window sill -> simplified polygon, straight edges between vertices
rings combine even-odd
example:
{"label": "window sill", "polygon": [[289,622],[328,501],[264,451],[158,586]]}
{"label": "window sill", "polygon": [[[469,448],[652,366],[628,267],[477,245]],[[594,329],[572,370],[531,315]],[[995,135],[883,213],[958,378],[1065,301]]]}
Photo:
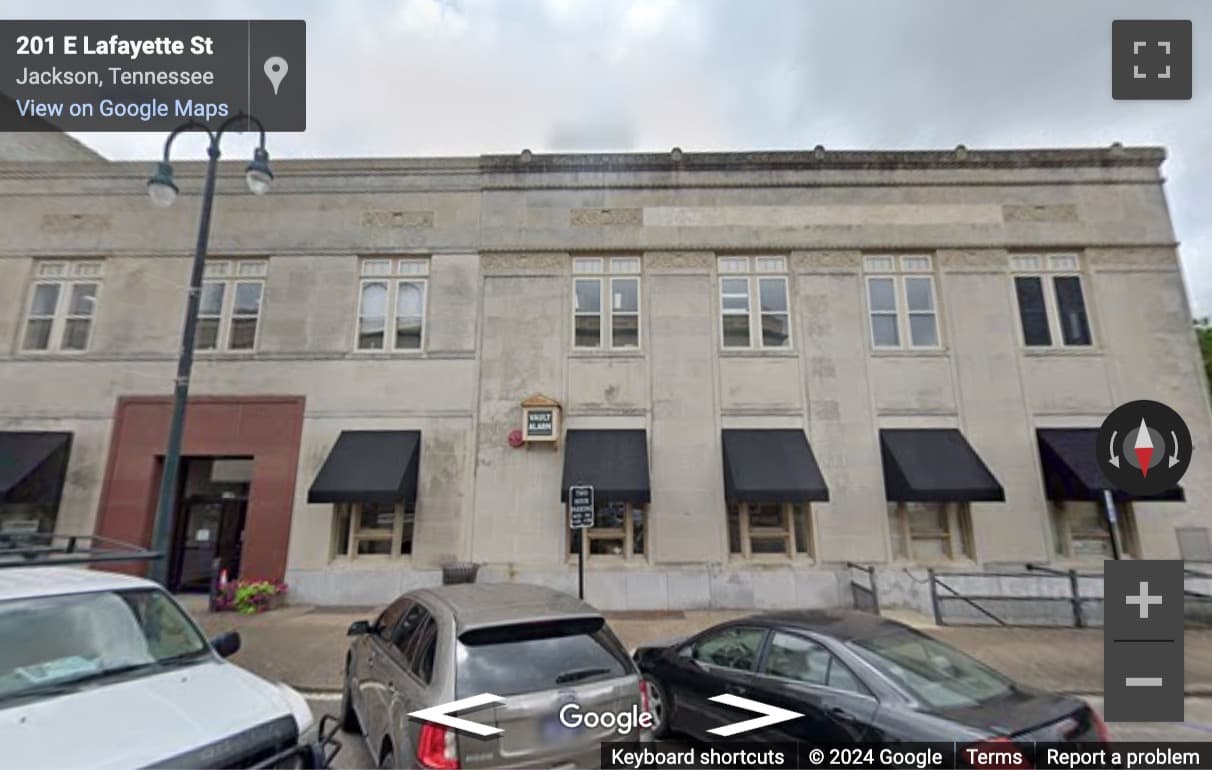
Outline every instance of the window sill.
{"label": "window sill", "polygon": [[593,359],[646,359],[646,354],[642,349],[636,348],[603,349],[574,348],[568,352],[568,358]]}
{"label": "window sill", "polygon": [[729,554],[726,564],[730,567],[814,567],[818,565],[816,558],[805,555],[797,555],[793,557],[774,555],[753,555],[747,558],[736,554]]}
{"label": "window sill", "polygon": [[413,567],[411,554],[395,556],[387,555],[364,555],[353,557],[340,555],[333,557],[329,560],[328,567],[344,570],[366,569],[379,570],[399,569],[404,568],[409,569]]}
{"label": "window sill", "polygon": [[889,563],[889,567],[894,568],[947,568],[980,569],[980,565],[974,560],[967,558],[944,560],[922,561],[902,559],[898,558]]}
{"label": "window sill", "polygon": [[881,357],[894,358],[912,357],[917,358],[945,358],[950,356],[950,351],[946,348],[890,348],[872,348],[870,355],[877,358]]}
{"label": "window sill", "polygon": [[14,353],[12,359],[40,359],[59,356],[68,357],[79,357],[88,356],[89,350],[63,350],[59,349],[53,350],[49,349],[47,350],[21,350]]}
{"label": "window sill", "polygon": [[799,355],[798,351],[793,348],[720,348],[720,358],[763,358],[767,357],[786,358],[797,358]]}
{"label": "window sill", "polygon": [[[646,555],[637,555],[627,558],[622,556],[594,554],[585,557],[585,570],[604,567],[614,569],[645,569],[653,567]],[[578,564],[575,555],[566,558],[565,565],[574,567]]]}
{"label": "window sill", "polygon": [[1051,346],[1047,347],[1041,346],[1022,346],[1023,355],[1031,357],[1100,357],[1104,354],[1101,349],[1095,346]]}

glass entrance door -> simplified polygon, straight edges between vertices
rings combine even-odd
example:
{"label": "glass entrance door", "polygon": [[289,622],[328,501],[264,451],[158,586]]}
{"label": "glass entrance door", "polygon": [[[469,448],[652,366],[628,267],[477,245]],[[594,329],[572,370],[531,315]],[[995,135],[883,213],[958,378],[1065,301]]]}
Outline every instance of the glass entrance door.
{"label": "glass entrance door", "polygon": [[182,526],[178,533],[174,551],[175,567],[170,584],[173,591],[209,591],[213,563],[218,558],[220,570],[227,570],[229,580],[238,578],[247,503],[247,498],[216,498],[194,497],[183,502]]}

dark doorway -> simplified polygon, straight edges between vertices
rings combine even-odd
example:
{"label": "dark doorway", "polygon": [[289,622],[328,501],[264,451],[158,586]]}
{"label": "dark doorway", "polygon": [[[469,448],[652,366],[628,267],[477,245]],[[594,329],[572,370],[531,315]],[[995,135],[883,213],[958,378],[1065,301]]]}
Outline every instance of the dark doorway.
{"label": "dark doorway", "polygon": [[239,578],[252,463],[251,458],[226,458],[192,457],[184,460],[181,502],[175,520],[169,576],[169,590],[185,592],[208,592],[216,569],[226,571],[229,581]]}

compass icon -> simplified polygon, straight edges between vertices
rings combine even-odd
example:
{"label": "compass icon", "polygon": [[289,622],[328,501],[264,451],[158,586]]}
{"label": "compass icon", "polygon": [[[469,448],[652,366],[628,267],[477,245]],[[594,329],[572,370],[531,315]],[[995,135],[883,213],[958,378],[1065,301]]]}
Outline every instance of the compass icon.
{"label": "compass icon", "polygon": [[1168,406],[1152,400],[1137,400],[1118,406],[1104,421],[1099,430],[1096,445],[1098,461],[1105,476],[1114,488],[1138,496],[1155,495],[1174,488],[1189,466],[1192,447],[1189,429],[1178,414]]}

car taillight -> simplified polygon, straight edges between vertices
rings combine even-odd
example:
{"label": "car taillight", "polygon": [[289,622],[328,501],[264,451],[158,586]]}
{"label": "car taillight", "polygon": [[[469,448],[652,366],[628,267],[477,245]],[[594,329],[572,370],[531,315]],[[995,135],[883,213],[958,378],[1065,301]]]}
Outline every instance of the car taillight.
{"label": "car taillight", "polygon": [[421,727],[417,750],[417,761],[423,767],[438,770],[457,770],[459,765],[454,731],[442,726],[426,723]]}
{"label": "car taillight", "polygon": [[651,713],[648,684],[642,677],[639,682],[639,686],[642,712]]}
{"label": "car taillight", "polygon": [[1103,742],[1111,742],[1111,738],[1108,727],[1098,712],[1093,709],[1090,710],[1092,722],[1099,740]]}
{"label": "car taillight", "polygon": [[986,770],[1022,770],[1033,768],[1024,751],[1011,739],[1003,737],[995,737],[964,746],[961,750],[962,754],[961,758],[966,766]]}

